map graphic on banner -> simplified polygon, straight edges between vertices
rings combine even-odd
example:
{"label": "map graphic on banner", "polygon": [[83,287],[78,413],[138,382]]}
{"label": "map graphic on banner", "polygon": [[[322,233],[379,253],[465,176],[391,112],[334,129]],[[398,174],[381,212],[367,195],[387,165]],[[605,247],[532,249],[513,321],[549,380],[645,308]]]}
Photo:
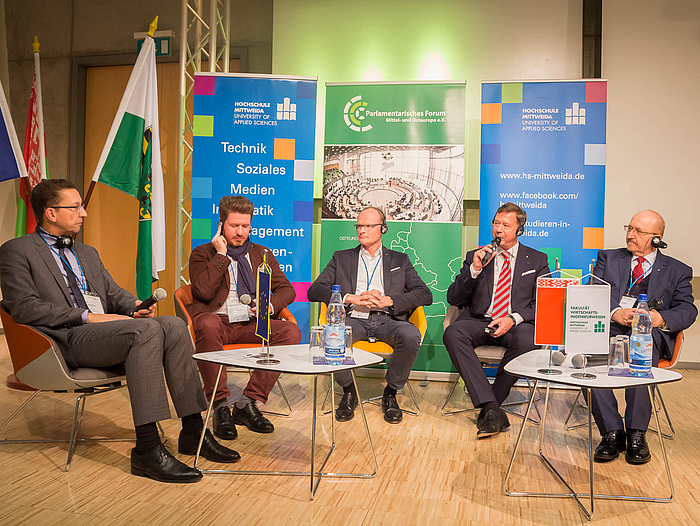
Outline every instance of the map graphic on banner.
{"label": "map graphic on banner", "polygon": [[420,276],[433,293],[434,303],[425,309],[429,325],[414,370],[451,371],[451,362],[442,342],[442,320],[447,311],[446,292],[461,267],[462,213],[463,209],[465,122],[465,83],[368,83],[327,85],[320,266],[322,270],[331,258],[334,251],[357,246],[357,236],[354,227],[358,213],[367,206],[375,206],[385,211],[390,229],[382,238],[383,246],[407,254]]}
{"label": "map graphic on banner", "polygon": [[479,242],[483,246],[491,241],[491,221],[496,208],[506,202],[515,202],[528,213],[528,220],[521,242],[547,253],[550,267],[554,267],[555,258],[559,258],[561,271],[579,277],[588,272],[589,264],[603,246],[606,146],[607,81],[482,83],[481,126],[481,152]]}
{"label": "map graphic on banner", "polygon": [[192,248],[210,242],[216,231],[218,219],[218,202],[223,195],[242,195],[254,202],[255,208],[250,236],[251,241],[269,247],[286,276],[295,288],[296,300],[288,307],[297,319],[304,343],[308,342],[310,314],[307,292],[311,278],[314,149],[315,139],[316,79],[252,75],[202,73],[195,76],[193,133],[194,137],[191,240]]}

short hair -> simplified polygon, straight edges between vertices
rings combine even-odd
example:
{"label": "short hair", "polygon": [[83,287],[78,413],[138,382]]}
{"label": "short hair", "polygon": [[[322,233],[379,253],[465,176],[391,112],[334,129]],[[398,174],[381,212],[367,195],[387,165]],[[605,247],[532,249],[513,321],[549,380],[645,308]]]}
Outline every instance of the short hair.
{"label": "short hair", "polygon": [[66,179],[46,179],[39,182],[33,189],[31,193],[30,200],[34,215],[38,225],[42,225],[42,219],[44,218],[46,209],[51,207],[59,202],[61,192],[64,190],[73,189],[77,190],[76,186],[70,181]]}
{"label": "short hair", "polygon": [[[384,212],[379,208],[374,206],[369,206],[365,208],[360,212],[361,213],[368,210],[375,210],[380,216],[383,225],[384,224],[386,223],[386,216]],[[359,213],[358,215],[359,218]]]}
{"label": "short hair", "polygon": [[527,213],[520,207],[516,204],[511,202],[507,202],[499,207],[495,213],[494,217],[500,213],[515,213],[518,226],[524,228],[527,220]]}
{"label": "short hair", "polygon": [[251,220],[254,213],[254,205],[248,198],[241,196],[234,196],[228,195],[221,198],[219,204],[219,215],[220,221],[225,222],[227,219],[230,213],[246,214],[251,216]]}

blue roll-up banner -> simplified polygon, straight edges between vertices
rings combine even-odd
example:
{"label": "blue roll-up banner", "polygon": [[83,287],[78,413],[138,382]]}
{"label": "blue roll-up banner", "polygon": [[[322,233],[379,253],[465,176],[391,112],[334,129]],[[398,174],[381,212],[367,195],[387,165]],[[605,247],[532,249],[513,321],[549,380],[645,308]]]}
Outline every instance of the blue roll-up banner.
{"label": "blue roll-up banner", "polygon": [[289,308],[296,318],[302,334],[302,342],[309,342],[310,307],[306,293],[311,281],[314,150],[317,82],[315,78],[208,73],[200,73],[195,76],[194,96],[191,248],[210,241],[216,232],[218,217],[218,202],[223,195],[243,195],[254,203],[255,207],[250,240],[270,248],[296,292],[296,300]]}
{"label": "blue roll-up banner", "polygon": [[603,247],[606,145],[606,106],[607,80],[587,80],[582,81],[482,82],[479,244],[484,245],[491,241],[491,222],[496,209],[506,202],[514,202],[527,212],[528,220],[521,242],[547,253],[550,267],[554,267],[555,258],[559,259],[562,270],[579,277],[588,273],[590,262]]}

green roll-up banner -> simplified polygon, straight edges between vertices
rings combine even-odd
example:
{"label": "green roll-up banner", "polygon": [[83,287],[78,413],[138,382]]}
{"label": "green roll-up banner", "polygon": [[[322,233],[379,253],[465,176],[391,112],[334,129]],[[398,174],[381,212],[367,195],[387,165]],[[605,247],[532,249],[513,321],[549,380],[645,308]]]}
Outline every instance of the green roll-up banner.
{"label": "green roll-up banner", "polygon": [[452,370],[451,363],[442,341],[442,321],[447,311],[446,291],[461,268],[462,258],[461,249],[462,241],[465,133],[465,82],[414,82],[410,83],[373,83],[327,84],[320,265],[323,270],[334,251],[357,246],[357,237],[353,226],[360,211],[367,206],[377,206],[386,213],[390,231],[381,238],[385,247],[408,254],[419,275],[432,291],[434,304],[425,308],[429,326],[413,370],[446,372]]}

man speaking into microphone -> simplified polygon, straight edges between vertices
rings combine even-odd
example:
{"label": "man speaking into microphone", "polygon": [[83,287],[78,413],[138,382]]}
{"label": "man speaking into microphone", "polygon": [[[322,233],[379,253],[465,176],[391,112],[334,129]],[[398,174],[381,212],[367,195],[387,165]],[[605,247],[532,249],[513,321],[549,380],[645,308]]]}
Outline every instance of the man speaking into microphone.
{"label": "man speaking into microphone", "polygon": [[[624,228],[626,233],[626,248],[599,251],[593,273],[611,285],[611,319],[610,336],[630,335],[638,294],[647,294],[651,310],[653,349],[652,364],[657,367],[660,356],[669,359],[672,354],[676,335],[691,326],[697,315],[691,286],[692,269],[683,263],[660,252],[657,248],[666,247],[662,240],[665,229],[665,223],[661,215],[650,210],[637,213]],[[617,407],[617,401],[612,390],[592,390],[592,412],[603,439],[595,451],[594,458],[598,463],[616,459],[621,451],[626,451],[626,462],[633,464],[647,463],[651,458],[645,435],[651,415],[652,407],[647,388],[625,389],[626,408],[624,425]]]}
{"label": "man speaking into microphone", "polygon": [[[223,196],[219,203],[219,227],[211,242],[195,248],[190,257],[189,264],[193,298],[194,302],[186,307],[193,320],[197,353],[221,350],[225,344],[242,343],[260,346],[261,340],[256,334],[256,314],[255,300],[257,271],[267,251],[267,263],[272,268],[270,314],[278,313],[295,300],[295,291],[269,249],[251,242],[249,237],[254,209],[253,202],[242,196]],[[225,368],[216,384],[219,365],[198,360],[208,400],[214,397],[214,412],[213,425],[214,435],[223,439],[234,440],[237,436],[236,424],[246,425],[252,432],[269,433],[274,432],[274,426],[257,408],[256,402],[265,402],[280,373],[258,370],[253,371],[242,395],[231,412],[228,403],[229,392]],[[270,320],[270,345],[299,344],[301,337],[300,330],[296,324],[279,320]]]}
{"label": "man speaking into microphone", "polygon": [[[464,381],[474,406],[481,409],[477,422],[477,439],[492,436],[509,427],[509,421],[501,405],[518,379],[504,372],[504,366],[511,360],[535,348],[534,341],[534,321],[537,277],[549,272],[546,254],[518,243],[518,237],[523,234],[527,216],[525,211],[515,204],[508,202],[498,208],[492,222],[493,243],[489,246],[468,252],[461,271],[447,292],[448,303],[464,309],[460,315],[445,331],[443,339],[452,361]],[[499,366],[494,383],[490,385],[474,349],[481,345],[497,345],[507,348]]]}

